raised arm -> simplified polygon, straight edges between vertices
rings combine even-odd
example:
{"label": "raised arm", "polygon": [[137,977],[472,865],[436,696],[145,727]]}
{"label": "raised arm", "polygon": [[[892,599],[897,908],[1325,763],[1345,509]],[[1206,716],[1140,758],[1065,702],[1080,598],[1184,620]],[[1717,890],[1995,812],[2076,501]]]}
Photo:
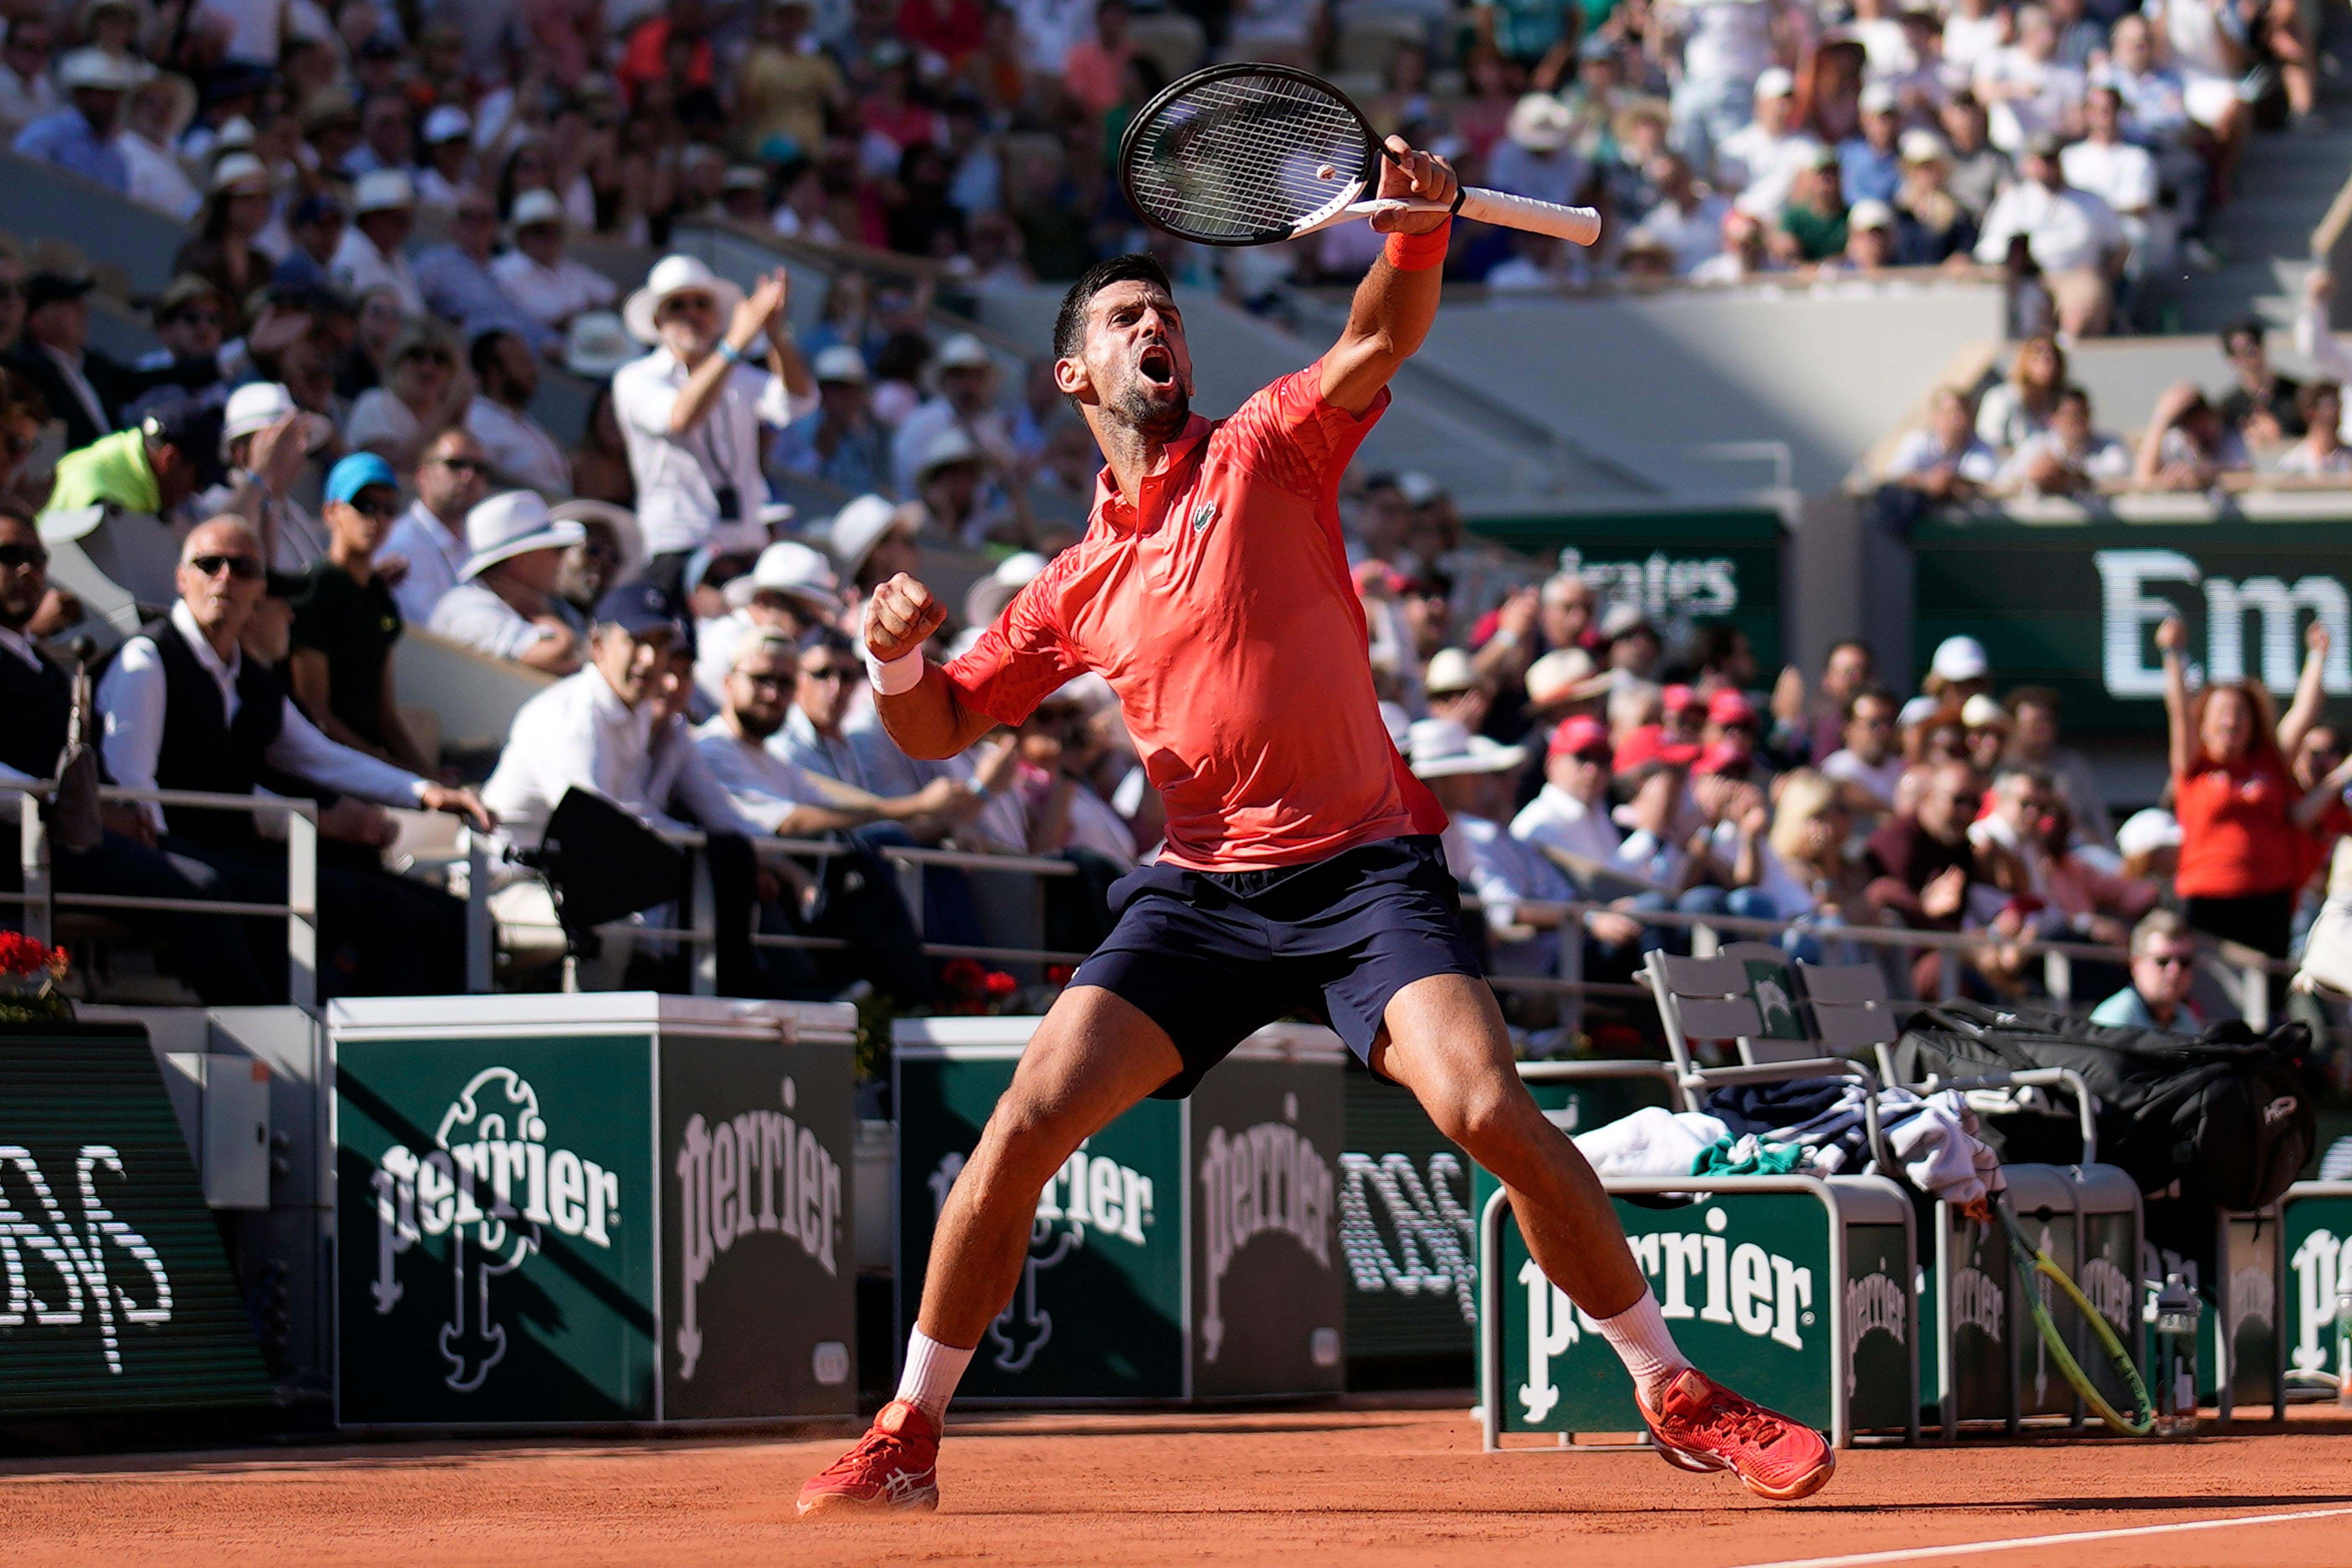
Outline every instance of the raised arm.
{"label": "raised arm", "polygon": [[2175,779],[2186,775],[2194,742],[2189,731],[2189,698],[2184,655],[2186,626],[2178,616],[2167,618],[2158,628],[2157,638],[2164,666],[2164,697],[2168,725],[2169,771]]}
{"label": "raised arm", "polygon": [[890,668],[911,656],[919,661],[924,645],[945,621],[946,612],[922,584],[900,573],[878,587],[866,605],[863,632],[868,659],[885,668],[877,689],[877,711],[892,741],[911,759],[938,760],[959,754],[996,726],[996,720],[965,705],[942,669],[924,662],[913,685],[891,690],[908,667]]}
{"label": "raised arm", "polygon": [[[1369,410],[1399,367],[1424,341],[1439,305],[1449,215],[1432,211],[1380,214],[1371,220],[1374,227],[1392,237],[1356,291],[1346,329],[1322,361],[1322,395],[1328,403],[1359,416]],[[1444,158],[1411,149],[1401,137],[1390,137],[1388,144],[1403,163],[1383,160],[1378,196],[1452,203],[1459,187],[1453,169]]]}
{"label": "raised arm", "polygon": [[[722,352],[716,350],[697,365],[678,391],[671,409],[669,429],[672,436],[682,436],[695,429],[716,405],[721,387],[739,362],[781,318],[789,300],[789,275],[780,268],[761,279],[751,294],[737,305],[722,341]],[[775,373],[784,374],[783,367],[778,366]]]}
{"label": "raised arm", "polygon": [[2324,689],[2325,667],[2332,637],[2324,621],[2315,620],[2306,631],[2306,653],[2292,703],[2278,723],[2276,738],[2283,753],[2292,759],[2309,730],[2316,724],[2325,707],[2326,694]]}

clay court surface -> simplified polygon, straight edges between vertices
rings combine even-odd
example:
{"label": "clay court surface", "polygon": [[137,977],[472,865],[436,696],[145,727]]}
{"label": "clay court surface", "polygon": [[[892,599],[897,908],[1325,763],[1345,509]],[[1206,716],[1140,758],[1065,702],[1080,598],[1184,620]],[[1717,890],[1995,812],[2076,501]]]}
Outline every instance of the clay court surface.
{"label": "clay court surface", "polygon": [[1475,1428],[1458,1409],[1349,1409],[1255,1414],[979,1416],[957,1421],[943,1458],[941,1512],[853,1525],[802,1526],[792,1512],[796,1488],[844,1446],[839,1436],[606,1442],[411,1443],[155,1456],[0,1460],[0,1563],[151,1564],[598,1564],[1107,1563],[1187,1563],[1572,1564],[1576,1568],[1723,1568],[2284,1513],[2311,1518],[1957,1554],[1931,1550],[1879,1562],[2119,1565],[2352,1564],[2352,1422],[2305,1419],[2179,1447],[2074,1440],[1854,1450],[1829,1489],[1806,1503],[1777,1507],[1751,1500],[1727,1478],[1685,1476],[1641,1453],[1481,1455]]}

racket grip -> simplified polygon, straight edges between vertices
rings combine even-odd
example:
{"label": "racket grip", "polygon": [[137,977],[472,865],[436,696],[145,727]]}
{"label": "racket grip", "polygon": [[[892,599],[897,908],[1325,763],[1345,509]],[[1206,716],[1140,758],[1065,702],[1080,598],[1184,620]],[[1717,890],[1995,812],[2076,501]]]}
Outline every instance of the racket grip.
{"label": "racket grip", "polygon": [[1599,237],[1602,221],[1595,209],[1563,205],[1488,189],[1470,187],[1463,189],[1457,211],[1461,216],[1483,223],[1557,237],[1580,245],[1591,245]]}

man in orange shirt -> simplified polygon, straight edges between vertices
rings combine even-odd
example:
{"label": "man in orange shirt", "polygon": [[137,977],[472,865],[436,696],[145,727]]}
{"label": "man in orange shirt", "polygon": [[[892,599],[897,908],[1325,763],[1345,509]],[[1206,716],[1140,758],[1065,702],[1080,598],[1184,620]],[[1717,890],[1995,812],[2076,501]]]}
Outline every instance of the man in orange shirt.
{"label": "man in orange shirt", "polygon": [[[1458,926],[1459,891],[1437,842],[1444,816],[1399,757],[1376,709],[1364,619],[1349,573],[1335,502],[1340,475],[1435,316],[1451,218],[1443,213],[1383,214],[1387,249],[1358,290],[1345,332],[1322,360],[1261,390],[1222,423],[1192,415],[1192,363],[1166,275],[1149,256],[1097,263],[1067,293],[1055,326],[1056,384],[1080,408],[1107,459],[1087,534],[1024,589],[970,653],[940,668],[921,651],[946,615],[925,587],[902,574],[878,587],[864,618],[868,663],[884,726],[910,756],[951,757],[1000,723],[1016,724],[1070,678],[1091,669],[1109,682],[1167,814],[1167,848],[1113,889],[1118,924],[1042,1021],[940,1215],[900,1388],[859,1445],[803,1489],[802,1513],[935,1507],[937,1445],[945,1407],[980,1336],[1015,1289],[1040,1188],[1079,1143],[1145,1096],[1181,1097],[1255,1028],[1300,1008],[1319,1009],[1375,1073],[1412,1089],[1439,1128],[1505,1184],[1533,1256],[1625,1361],[1662,1456],[1687,1470],[1730,1469],[1757,1494],[1781,1500],[1809,1495],[1830,1479],[1834,1458],[1819,1434],[1722,1389],[1680,1355],[1597,1177],[1521,1086],[1504,1022]],[[1394,141],[1380,194],[1448,202],[1457,186],[1444,162]]]}

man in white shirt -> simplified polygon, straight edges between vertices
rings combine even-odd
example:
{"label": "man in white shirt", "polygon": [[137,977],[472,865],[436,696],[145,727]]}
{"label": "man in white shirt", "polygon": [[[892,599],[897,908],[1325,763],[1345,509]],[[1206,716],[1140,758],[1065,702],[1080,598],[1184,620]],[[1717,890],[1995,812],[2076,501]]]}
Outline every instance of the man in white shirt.
{"label": "man in white shirt", "polygon": [[[693,257],[671,256],[658,263],[623,310],[631,335],[656,348],[614,374],[613,403],[637,489],[637,515],[649,555],[646,575],[675,592],[688,556],[700,547],[754,551],[768,542],[758,512],[768,493],[762,465],[764,424],[781,428],[817,406],[814,384],[789,336],[785,315],[790,279],[781,268],[761,280],[751,299]],[[763,336],[768,349],[765,374],[741,363]]]}
{"label": "man in white shirt", "polygon": [[[106,770],[114,782],[129,788],[192,790],[249,796],[270,773],[316,789],[381,805],[450,812],[487,833],[493,822],[474,793],[440,784],[329,740],[295,706],[276,670],[246,654],[241,644],[270,589],[258,535],[244,520],[222,518],[197,526],[184,542],[175,580],[181,595],[169,613],[124,644],[96,692]],[[142,808],[152,830],[171,851],[213,866],[238,887],[241,900],[285,902],[286,857],[261,844],[252,816],[150,805]],[[381,926],[371,879],[382,872],[320,867],[322,921],[329,931]],[[418,955],[418,975],[449,969],[452,954]]]}
{"label": "man in white shirt", "polygon": [[1570,146],[1577,130],[1572,112],[1559,100],[1547,93],[1528,92],[1518,100],[1509,115],[1505,139],[1495,147],[1489,158],[1488,178],[1496,189],[1562,205],[1576,201],[1591,179],[1593,166]]}
{"label": "man in white shirt", "polygon": [[405,563],[405,571],[394,584],[394,595],[404,621],[416,627],[428,626],[439,599],[457,584],[471,553],[464,531],[467,513],[486,497],[491,467],[479,441],[463,426],[443,431],[424,447],[412,478],[417,498],[394,524],[376,559],[380,570],[395,559]]}
{"label": "man in white shirt", "polygon": [[11,138],[26,124],[57,111],[63,105],[48,73],[53,34],[47,18],[37,10],[16,16],[5,24],[5,39],[0,39],[0,133]]}
{"label": "man in white shirt", "polygon": [[2018,42],[1992,52],[1979,63],[1971,79],[1972,93],[1988,110],[1989,137],[1994,146],[2016,157],[2038,134],[2070,134],[2078,128],[2084,96],[2085,79],[2083,71],[2058,62],[2059,31],[2046,8],[2028,4],[2017,12]]}
{"label": "man in white shirt", "polygon": [[1871,686],[1853,693],[1845,705],[1841,748],[1822,761],[1821,773],[1840,786],[1840,795],[1847,809],[1866,816],[1881,816],[1894,808],[1897,788],[1906,765],[1895,744],[1899,705],[1895,694],[1882,687]]}
{"label": "man in white shirt", "polygon": [[490,274],[514,306],[550,328],[562,330],[581,311],[609,309],[619,294],[610,279],[564,254],[564,215],[562,200],[550,190],[530,190],[516,197],[511,216],[513,248],[489,264]]}
{"label": "man in white shirt", "polygon": [[2000,482],[2052,494],[2069,494],[2096,489],[2100,480],[2126,480],[2133,471],[2133,455],[2116,436],[2093,428],[2088,393],[2071,385],[2061,394],[2049,428],[2028,438],[2017,447],[2000,470]]}
{"label": "man in white shirt", "polygon": [[571,675],[582,663],[584,629],[576,614],[556,591],[567,551],[585,539],[584,526],[576,521],[551,519],[544,500],[530,490],[513,490],[489,499],[471,510],[466,531],[472,552],[457,583],[436,605],[427,629],[437,636],[494,658],[509,659],[556,675]]}
{"label": "man in white shirt", "polygon": [[383,169],[362,174],[354,186],[353,216],[330,267],[338,286],[355,299],[380,286],[392,289],[398,294],[404,315],[425,315],[427,307],[404,250],[413,229],[415,197],[411,177],[404,170]]}
{"label": "man in white shirt", "polygon": [[1649,173],[1660,197],[1643,220],[1643,226],[1672,252],[1677,275],[1687,276],[1723,249],[1723,224],[1731,204],[1723,197],[1697,190],[1687,161],[1670,153],[1654,160]]}
{"label": "man in white shirt", "polygon": [[2028,143],[2019,179],[2000,193],[1989,211],[1975,255],[1984,265],[2003,266],[2013,238],[2022,236],[2057,308],[2061,331],[2078,337],[2106,331],[2112,306],[2112,279],[2120,273],[2128,240],[2113,210],[2097,195],[2070,188],[2061,164],[2061,146],[2056,135],[2044,132]]}
{"label": "man in white shirt", "polygon": [[468,407],[465,426],[479,442],[500,481],[526,486],[551,500],[568,498],[572,490],[571,462],[561,445],[527,412],[540,387],[540,363],[521,334],[495,326],[474,336],[467,356],[479,390]]}
{"label": "man in white shirt", "polygon": [[1668,51],[1679,47],[1681,74],[1673,94],[1674,142],[1697,168],[1712,168],[1715,151],[1752,117],[1754,86],[1773,62],[1775,23],[1784,9],[1782,0],[1670,0],[1658,8],[1659,31]]}
{"label": "man in white shirt", "polygon": [[969,435],[993,473],[1013,475],[1018,462],[1006,414],[994,406],[998,380],[994,364],[984,345],[971,334],[959,332],[942,344],[936,361],[939,392],[903,420],[890,443],[894,480],[898,495],[911,499],[917,492],[918,472],[932,442],[946,430],[960,428]]}
{"label": "man in white shirt", "polygon": [[2125,139],[2121,122],[2121,99],[2117,88],[2104,82],[2091,89],[2085,101],[2087,138],[2063,147],[2059,163],[2067,186],[2099,196],[2116,215],[2133,249],[2126,269],[2136,277],[2169,259],[2169,233],[2157,233],[2158,174],[2150,152]]}
{"label": "man in white shirt", "polygon": [[[1555,727],[1548,742],[1544,786],[1510,823],[1510,837],[1540,851],[1549,848],[1645,881],[1650,871],[1643,854],[1654,846],[1654,836],[1644,833],[1632,854],[1612,815],[1610,797],[1612,754],[1605,724],[1588,715],[1572,715]],[[1588,968],[1612,973],[1630,969],[1637,960],[1645,928],[1628,914],[1604,910],[1585,915]],[[1570,875],[1571,896],[1612,900],[1622,908],[1645,900],[1620,891],[1632,883],[1596,874],[1581,885]]]}
{"label": "man in white shirt", "polygon": [[1885,467],[1885,479],[1917,490],[1937,500],[1966,500],[1997,480],[1999,458],[1975,433],[1969,398],[1953,387],[1940,387],[1931,396],[1930,425],[1906,433],[1898,442]]}
{"label": "man in white shirt", "polygon": [[725,679],[720,712],[693,732],[697,748],[742,815],[781,837],[810,837],[878,821],[898,821],[946,809],[960,795],[951,780],[937,778],[916,795],[888,801],[821,774],[811,774],[768,744],[783,727],[801,673],[794,644],[777,632],[765,631],[742,642]]}
{"label": "man in white shirt", "polygon": [[1575,898],[1573,885],[1538,848],[1508,833],[1496,816],[1508,806],[1511,780],[1526,758],[1524,750],[1473,735],[1454,720],[1433,718],[1414,721],[1408,732],[1409,761],[1414,773],[1427,784],[1451,819],[1444,837],[1447,862],[1457,879],[1476,895],[1488,935],[1490,970],[1501,975],[1539,976],[1558,973],[1560,910],[1524,906],[1557,904]]}
{"label": "man in white shirt", "polygon": [[1777,218],[1799,174],[1814,166],[1822,144],[1794,127],[1794,77],[1785,68],[1772,66],[1756,79],[1753,119],[1746,125],[1724,137],[1717,148],[1716,182],[1718,188],[1738,192],[1735,205],[1742,211],[1769,222]]}
{"label": "man in white shirt", "polygon": [[[550,816],[569,789],[580,788],[600,795],[655,827],[678,831],[689,826],[649,798],[653,706],[650,700],[665,674],[671,647],[686,635],[665,593],[642,581],[614,589],[598,605],[585,668],[532,697],[515,715],[505,749],[481,795],[499,816],[501,837],[519,848],[537,848]],[[707,829],[757,837],[766,831],[739,812],[706,767],[679,768],[668,793]]]}

